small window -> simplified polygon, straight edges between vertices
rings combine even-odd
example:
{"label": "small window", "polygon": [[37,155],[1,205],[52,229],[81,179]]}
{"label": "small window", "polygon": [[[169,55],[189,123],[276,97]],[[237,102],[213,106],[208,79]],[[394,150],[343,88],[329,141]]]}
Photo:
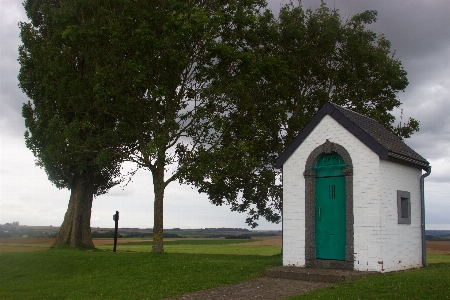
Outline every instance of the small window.
{"label": "small window", "polygon": [[411,209],[410,196],[410,192],[397,190],[397,195],[398,216],[398,224],[411,224]]}

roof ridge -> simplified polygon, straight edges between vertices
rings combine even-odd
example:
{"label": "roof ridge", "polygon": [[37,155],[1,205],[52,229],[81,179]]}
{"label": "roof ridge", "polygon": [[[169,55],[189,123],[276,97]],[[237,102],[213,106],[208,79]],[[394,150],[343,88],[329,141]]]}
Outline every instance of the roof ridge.
{"label": "roof ridge", "polygon": [[334,103],[329,101],[329,103],[340,108],[342,108],[342,109],[358,115],[362,117],[367,118],[375,122],[380,124],[381,126],[387,130],[387,129],[376,120],[371,117],[364,115],[358,112],[354,111],[350,109]]}
{"label": "roof ridge", "polygon": [[[358,126],[362,130],[368,134],[373,138],[378,141],[377,137],[373,136],[373,132],[375,132],[379,129],[384,131],[389,135],[384,137],[390,139],[395,139],[397,143],[403,144],[407,148],[419,157],[409,157],[415,160],[424,162],[428,163],[427,160],[418,153],[408,145],[407,145],[405,141],[394,133],[392,132],[376,120],[372,118],[357,112],[341,106],[331,102],[329,102],[339,110],[343,110],[342,114],[343,113],[347,112],[351,115],[356,115],[364,119],[370,120],[375,125],[378,127],[377,130],[370,131],[365,128],[355,120],[350,117],[346,116],[349,120],[351,122]],[[405,156],[405,153],[402,152],[389,147],[388,148],[386,144],[382,143],[383,147],[387,147],[386,149],[390,152],[404,157],[408,157],[408,155]]]}

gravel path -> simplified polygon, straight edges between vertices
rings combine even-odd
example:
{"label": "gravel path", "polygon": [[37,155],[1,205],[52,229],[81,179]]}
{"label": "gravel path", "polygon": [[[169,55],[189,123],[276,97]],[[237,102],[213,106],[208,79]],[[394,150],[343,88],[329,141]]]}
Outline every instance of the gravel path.
{"label": "gravel path", "polygon": [[315,282],[276,278],[262,277],[257,279],[247,281],[242,283],[224,286],[183,295],[177,298],[169,298],[165,300],[172,300],[176,299],[183,300],[192,300],[196,299],[207,300],[223,300],[252,299],[277,300],[290,296],[306,293],[313,290],[323,288],[332,285],[331,283]]}

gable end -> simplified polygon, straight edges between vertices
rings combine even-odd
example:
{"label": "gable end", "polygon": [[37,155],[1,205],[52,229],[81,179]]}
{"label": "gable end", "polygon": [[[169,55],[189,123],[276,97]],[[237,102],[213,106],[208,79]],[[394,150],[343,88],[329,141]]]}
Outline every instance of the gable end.
{"label": "gable end", "polygon": [[370,118],[329,102],[326,102],[319,110],[309,123],[302,129],[298,135],[276,161],[276,168],[280,169],[287,160],[326,115],[330,116],[351,133],[382,159],[386,160],[390,157],[396,158],[417,165],[426,170],[430,163],[408,146],[399,138],[388,130],[378,122]]}
{"label": "gable end", "polygon": [[388,151],[384,147],[358,126],[345,116],[342,112],[335,108],[333,104],[327,102],[322,107],[305,127],[301,131],[298,135],[277,160],[276,163],[276,168],[280,169],[287,160],[293,153],[303,142],[306,138],[327,114],[329,115],[362,142],[369,148],[383,159],[388,159]]}

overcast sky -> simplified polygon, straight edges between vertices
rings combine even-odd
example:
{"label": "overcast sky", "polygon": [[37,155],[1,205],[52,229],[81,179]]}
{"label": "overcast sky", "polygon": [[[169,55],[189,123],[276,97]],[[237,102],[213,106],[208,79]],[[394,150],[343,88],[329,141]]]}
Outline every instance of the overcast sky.
{"label": "overcast sky", "polygon": [[[432,166],[432,173],[425,181],[426,213],[427,229],[450,229],[450,17],[450,0],[338,0],[328,2],[330,7],[336,7],[343,18],[367,10],[378,10],[378,22],[369,28],[378,33],[383,33],[392,44],[392,48],[408,73],[409,85],[404,93],[399,94],[405,118],[414,117],[422,124],[419,132],[405,142],[429,161]],[[24,225],[61,225],[68,203],[70,192],[66,190],[59,190],[48,181],[45,172],[34,165],[34,156],[25,146],[23,136],[25,129],[21,111],[22,104],[28,100],[18,87],[17,75],[19,70],[17,47],[20,43],[18,21],[28,21],[20,0],[0,0],[0,224],[18,221]],[[151,228],[153,224],[153,187],[150,173],[141,169],[126,188],[115,187],[110,192],[95,199],[93,205],[91,227],[114,227],[112,216],[117,209],[120,213],[119,227]],[[216,207],[209,203],[207,197],[188,187],[172,183],[166,188],[164,214],[164,228],[246,227],[245,221],[246,215],[230,212],[229,207]],[[258,229],[281,229],[281,225],[260,222]],[[320,0],[301,1],[304,8],[320,6]],[[284,1],[267,1],[276,14]],[[400,117],[400,112],[395,112],[396,117]]]}

